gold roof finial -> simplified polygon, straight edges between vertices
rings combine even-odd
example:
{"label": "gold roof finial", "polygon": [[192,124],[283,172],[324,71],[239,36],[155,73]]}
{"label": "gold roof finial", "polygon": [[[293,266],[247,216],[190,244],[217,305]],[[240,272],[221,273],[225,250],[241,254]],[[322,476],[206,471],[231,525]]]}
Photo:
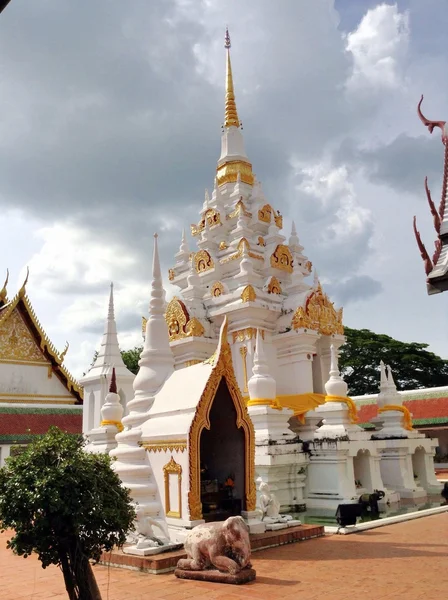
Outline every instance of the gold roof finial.
{"label": "gold roof finial", "polygon": [[26,293],[26,286],[28,281],[29,275],[29,268],[27,265],[27,272],[26,277],[22,286],[19,291],[19,295],[20,297],[24,297]]}
{"label": "gold roof finial", "polygon": [[6,274],[6,278],[3,287],[0,291],[0,303],[4,304],[7,300],[7,287],[9,279],[9,269],[7,269]]}
{"label": "gold roof finial", "polygon": [[230,56],[230,51],[231,43],[228,28],[226,28],[225,43],[225,47],[227,52],[226,69],[226,83],[225,106],[225,114],[224,127],[232,127],[230,126],[240,127],[240,122],[238,117],[235,99],[232,71]]}

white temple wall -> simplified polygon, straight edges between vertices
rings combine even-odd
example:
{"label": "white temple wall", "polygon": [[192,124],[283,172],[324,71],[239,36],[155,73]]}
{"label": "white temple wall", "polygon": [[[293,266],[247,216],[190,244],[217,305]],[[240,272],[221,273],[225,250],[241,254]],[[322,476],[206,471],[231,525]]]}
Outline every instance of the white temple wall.
{"label": "white temple wall", "polygon": [[0,363],[0,393],[2,396],[19,395],[33,395],[46,396],[55,400],[75,400],[58,378],[53,371],[49,370],[50,363],[44,363],[41,365],[34,365],[7,363]]}
{"label": "white temple wall", "polygon": [[[160,496],[159,500],[167,519],[167,523],[176,527],[188,525],[189,523],[188,495],[189,489],[189,463],[187,450],[182,451],[178,450],[170,451],[167,449],[147,451],[152,471],[157,484]],[[182,470],[180,474],[181,490],[179,495],[178,485],[179,477],[176,473],[169,474],[169,493],[168,505],[165,490],[165,478],[164,467],[170,463],[171,457],[176,464],[180,466]],[[166,515],[168,508],[172,512],[176,512],[180,505],[180,517],[170,516]]]}

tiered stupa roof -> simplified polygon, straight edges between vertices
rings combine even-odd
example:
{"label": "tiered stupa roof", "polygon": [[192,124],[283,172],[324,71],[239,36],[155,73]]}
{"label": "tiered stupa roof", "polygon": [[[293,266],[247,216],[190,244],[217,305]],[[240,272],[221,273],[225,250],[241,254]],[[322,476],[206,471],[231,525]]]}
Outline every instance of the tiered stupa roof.
{"label": "tiered stupa roof", "polygon": [[272,333],[281,333],[294,329],[307,328],[317,331],[323,335],[343,334],[342,310],[336,311],[318,281],[314,286],[305,281],[312,271],[312,264],[304,254],[294,224],[288,241],[282,233],[283,217],[265,198],[260,182],[256,179],[245,150],[241,124],[236,106],[230,52],[230,37],[226,30],[225,44],[226,52],[226,76],[225,109],[220,157],[218,161],[214,189],[210,196],[207,190],[198,223],[191,225],[191,234],[196,241],[197,249],[190,252],[184,235],[174,266],[169,271],[169,280],[180,289],[180,298],[174,298],[167,307],[166,316],[171,342],[200,337],[216,339],[218,326],[224,314],[229,315],[229,326],[237,317],[240,322],[246,312],[251,321],[256,314],[260,325],[270,323]]}

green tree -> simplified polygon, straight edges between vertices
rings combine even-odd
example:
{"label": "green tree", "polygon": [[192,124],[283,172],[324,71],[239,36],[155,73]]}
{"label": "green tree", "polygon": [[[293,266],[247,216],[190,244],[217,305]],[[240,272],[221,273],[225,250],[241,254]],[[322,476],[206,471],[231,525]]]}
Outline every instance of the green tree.
{"label": "green tree", "polygon": [[124,351],[121,351],[122,358],[126,366],[132,373],[137,374],[139,369],[138,363],[140,359],[140,357],[143,347],[136,347],[132,349]]}
{"label": "green tree", "polygon": [[395,381],[399,390],[405,390],[448,385],[448,361],[427,350],[428,344],[411,342],[407,343],[396,340],[387,335],[374,333],[366,329],[357,330],[345,327],[344,332],[347,340],[345,345],[341,348],[339,363],[342,375],[348,385],[349,393],[353,396],[366,394],[377,393],[379,388],[379,364],[381,360],[392,367]]}
{"label": "green tree", "polygon": [[57,427],[51,427],[46,435],[40,436],[21,453],[8,459],[6,466],[0,469],[0,528],[14,530],[14,534],[7,544],[16,554],[26,557],[33,552],[37,553],[44,569],[51,564],[58,565],[62,570],[69,600],[100,600],[101,598],[89,560],[99,560],[102,551],[109,551],[115,546],[123,545],[128,531],[132,530],[135,513],[130,503],[129,491],[121,486],[121,482],[111,467],[111,460],[107,455],[86,453],[82,436],[63,433]]}

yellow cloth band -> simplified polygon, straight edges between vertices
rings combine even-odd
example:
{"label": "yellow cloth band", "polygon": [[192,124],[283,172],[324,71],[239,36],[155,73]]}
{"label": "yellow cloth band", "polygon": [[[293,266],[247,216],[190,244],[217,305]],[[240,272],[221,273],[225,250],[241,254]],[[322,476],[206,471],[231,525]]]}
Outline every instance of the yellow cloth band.
{"label": "yellow cloth band", "polygon": [[339,402],[344,403],[348,406],[350,420],[352,424],[356,424],[359,420],[356,406],[352,399],[348,397],[330,396],[325,396],[325,402]]}
{"label": "yellow cloth band", "polygon": [[118,430],[119,432],[123,431],[123,426],[121,422],[117,421],[107,420],[102,420],[100,424],[101,427],[109,425],[115,426]]}
{"label": "yellow cloth band", "polygon": [[387,405],[378,409],[378,413],[390,411],[398,411],[403,413],[403,417],[402,421],[403,425],[403,428],[409,431],[413,431],[412,417],[409,409],[403,406],[399,405]]}

